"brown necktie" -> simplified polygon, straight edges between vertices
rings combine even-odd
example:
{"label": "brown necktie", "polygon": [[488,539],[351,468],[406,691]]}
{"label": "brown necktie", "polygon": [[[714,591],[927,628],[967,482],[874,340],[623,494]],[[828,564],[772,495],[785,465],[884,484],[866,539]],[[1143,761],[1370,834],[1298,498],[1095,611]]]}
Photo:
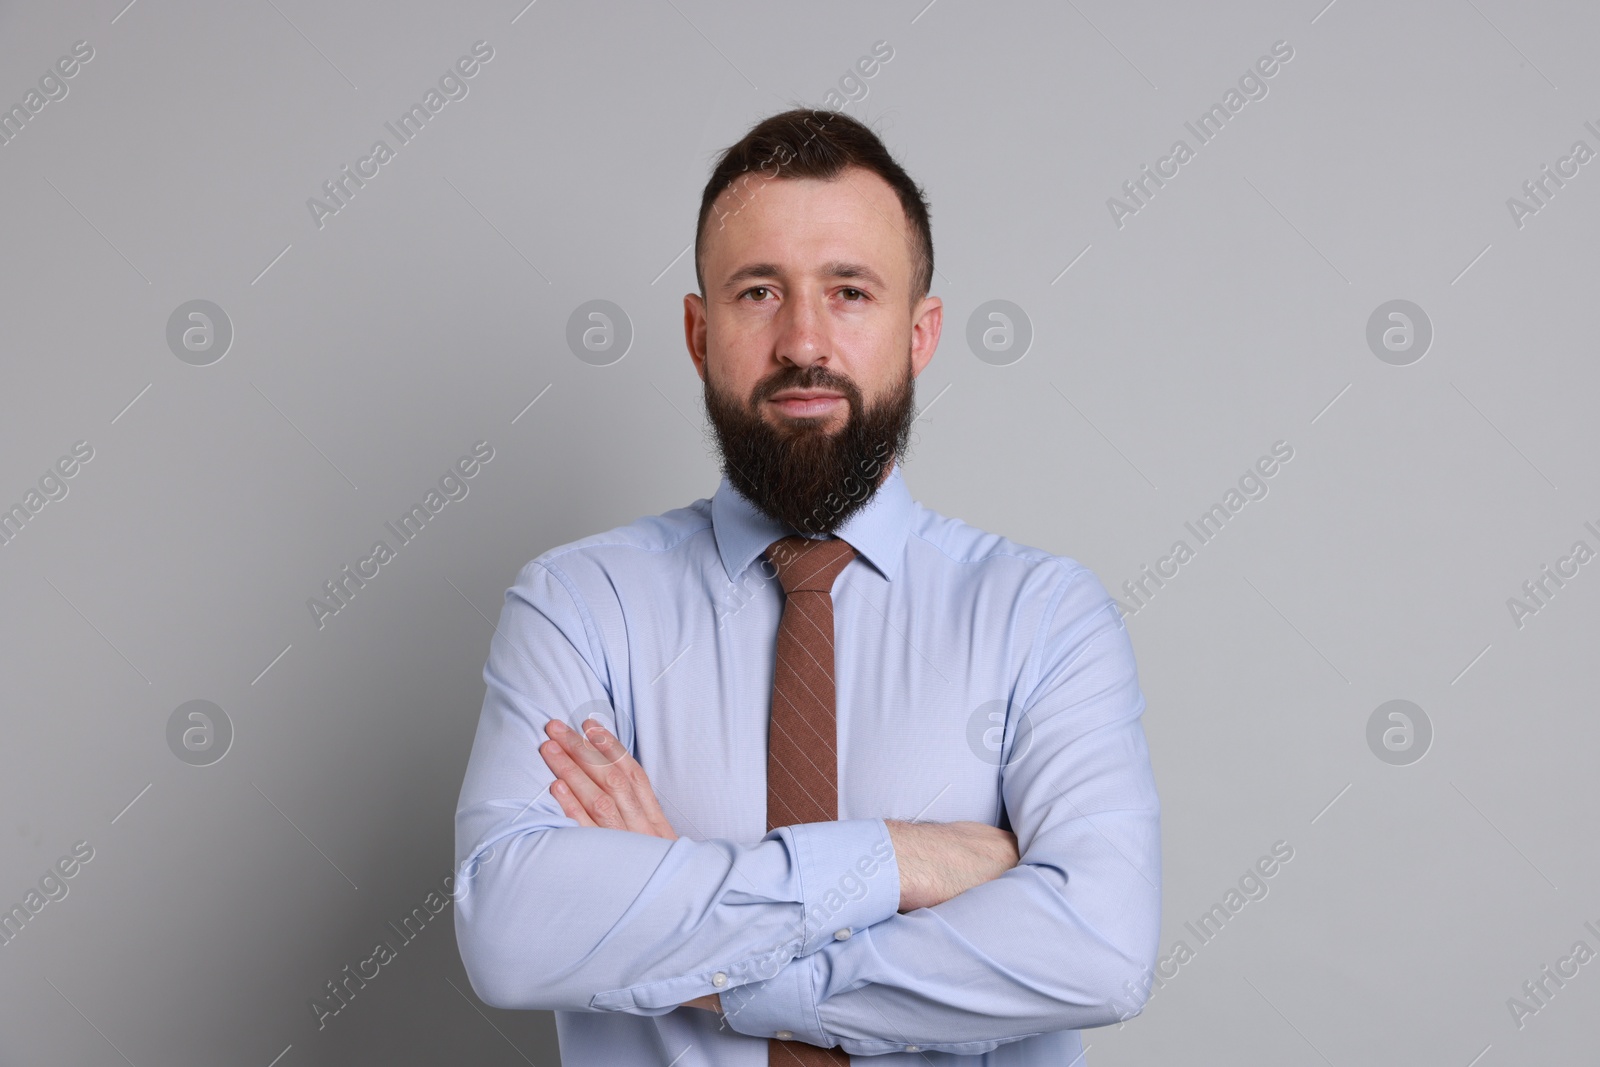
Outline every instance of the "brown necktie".
{"label": "brown necktie", "polygon": [[[834,580],[856,554],[852,546],[837,537],[817,540],[792,535],[774,542],[764,554],[777,570],[786,598],[777,634],[776,661],[769,732],[767,830],[804,823],[836,821],[838,817],[834,619],[831,591]],[[850,1064],[850,1056],[838,1047],[824,1048],[800,1041],[769,1039],[769,1067],[821,1067]]]}

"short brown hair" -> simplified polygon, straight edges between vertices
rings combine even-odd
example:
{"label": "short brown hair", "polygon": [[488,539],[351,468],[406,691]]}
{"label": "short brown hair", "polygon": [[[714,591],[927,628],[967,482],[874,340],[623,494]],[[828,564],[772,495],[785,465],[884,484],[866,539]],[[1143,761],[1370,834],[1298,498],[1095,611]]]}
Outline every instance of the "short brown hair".
{"label": "short brown hair", "polygon": [[930,291],[933,271],[933,249],[928,206],[922,190],[897,163],[875,133],[859,121],[843,113],[799,107],[767,118],[752,127],[745,136],[722,153],[705,187],[697,222],[695,245],[695,270],[702,297],[706,291],[700,252],[715,199],[744,175],[758,170],[764,178],[834,178],[848,166],[858,166],[877,174],[895,191],[910,225],[908,240],[913,266],[911,294],[912,306]]}

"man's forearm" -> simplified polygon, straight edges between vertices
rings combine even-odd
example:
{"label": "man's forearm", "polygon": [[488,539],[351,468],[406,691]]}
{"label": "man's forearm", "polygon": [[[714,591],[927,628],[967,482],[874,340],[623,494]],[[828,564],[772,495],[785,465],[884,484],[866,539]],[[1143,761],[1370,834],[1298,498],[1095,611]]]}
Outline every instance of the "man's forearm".
{"label": "man's forearm", "polygon": [[[900,912],[933,906],[997,876],[1017,863],[1015,834],[977,822],[927,823],[886,820],[895,852],[900,879]],[[722,1012],[720,992],[686,1001],[682,1006]]]}
{"label": "man's forearm", "polygon": [[899,868],[901,891],[899,912],[907,912],[936,905],[995,878],[1016,865],[1019,858],[1015,834],[980,822],[930,823],[886,820]]}
{"label": "man's forearm", "polygon": [[[889,852],[881,822],[874,833],[869,819],[784,828],[781,834],[746,847],[726,841],[674,841],[598,828],[552,828],[497,841],[495,859],[481,869],[455,907],[458,942],[474,988],[487,1003],[508,1008],[659,1014],[678,1005],[767,977],[796,954],[814,952],[842,926],[860,928],[895,914],[896,884],[883,881],[843,905],[823,923],[814,918],[831,886],[879,847]],[[703,917],[693,928],[681,928],[684,913]],[[676,926],[681,936],[662,940],[660,931]],[[883,864],[892,877],[893,861]]]}
{"label": "man's forearm", "polygon": [[[1016,869],[936,905],[895,916],[789,963],[768,982],[731,990],[722,998],[726,1021],[735,1031],[758,1037],[786,1029],[801,1040],[864,1056],[904,1051],[908,1041],[923,1050],[974,1056],[1039,1033],[1106,1025],[1140,1012],[1143,1002],[1142,979],[1153,962],[1160,896],[1144,873],[1159,870],[1155,811],[1100,813],[1077,820]],[[1076,892],[1065,892],[1053,870],[1071,867]]]}

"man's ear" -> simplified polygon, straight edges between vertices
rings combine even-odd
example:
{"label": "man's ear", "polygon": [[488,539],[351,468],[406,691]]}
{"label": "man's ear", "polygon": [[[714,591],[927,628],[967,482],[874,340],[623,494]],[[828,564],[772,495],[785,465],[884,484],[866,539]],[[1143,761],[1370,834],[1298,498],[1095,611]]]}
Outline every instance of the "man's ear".
{"label": "man's ear", "polygon": [[929,295],[920,301],[912,321],[911,353],[913,376],[919,376],[932,359],[942,331],[942,299]]}
{"label": "man's ear", "polygon": [[697,373],[703,382],[706,376],[705,366],[707,339],[707,323],[704,299],[699,294],[689,293],[684,298],[685,321],[684,319],[686,344]]}

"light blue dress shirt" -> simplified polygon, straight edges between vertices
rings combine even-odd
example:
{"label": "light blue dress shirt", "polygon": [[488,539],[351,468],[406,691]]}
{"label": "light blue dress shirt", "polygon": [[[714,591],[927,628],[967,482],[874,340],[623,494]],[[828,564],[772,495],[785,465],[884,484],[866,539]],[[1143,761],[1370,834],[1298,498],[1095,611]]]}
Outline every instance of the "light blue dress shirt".
{"label": "light blue dress shirt", "polygon": [[[1142,1009],[1156,956],[1160,908],[1159,806],[1140,718],[1144,705],[1129,637],[1113,598],[1088,568],[935,513],[913,500],[896,466],[870,502],[836,531],[859,551],[834,583],[839,821],[766,829],[767,736],[783,590],[761,553],[788,530],[755,509],[724,480],[714,497],[550,550],[524,566],[508,591],[484,670],[486,694],[456,813],[456,924],[459,948],[474,990],[490,1006],[554,1010],[564,1067],[766,1067],[771,1036],[842,1048],[859,1062],[1060,1067],[1082,1063],[1080,1029],[1118,1022]],[[575,728],[592,715],[615,733],[644,768],[678,840],[575,824],[548,791],[554,777],[538,750],[552,716]],[[1017,867],[940,905],[899,914],[899,869],[884,819],[1009,825],[1022,853]],[[724,1015],[679,1004],[720,992]]]}

